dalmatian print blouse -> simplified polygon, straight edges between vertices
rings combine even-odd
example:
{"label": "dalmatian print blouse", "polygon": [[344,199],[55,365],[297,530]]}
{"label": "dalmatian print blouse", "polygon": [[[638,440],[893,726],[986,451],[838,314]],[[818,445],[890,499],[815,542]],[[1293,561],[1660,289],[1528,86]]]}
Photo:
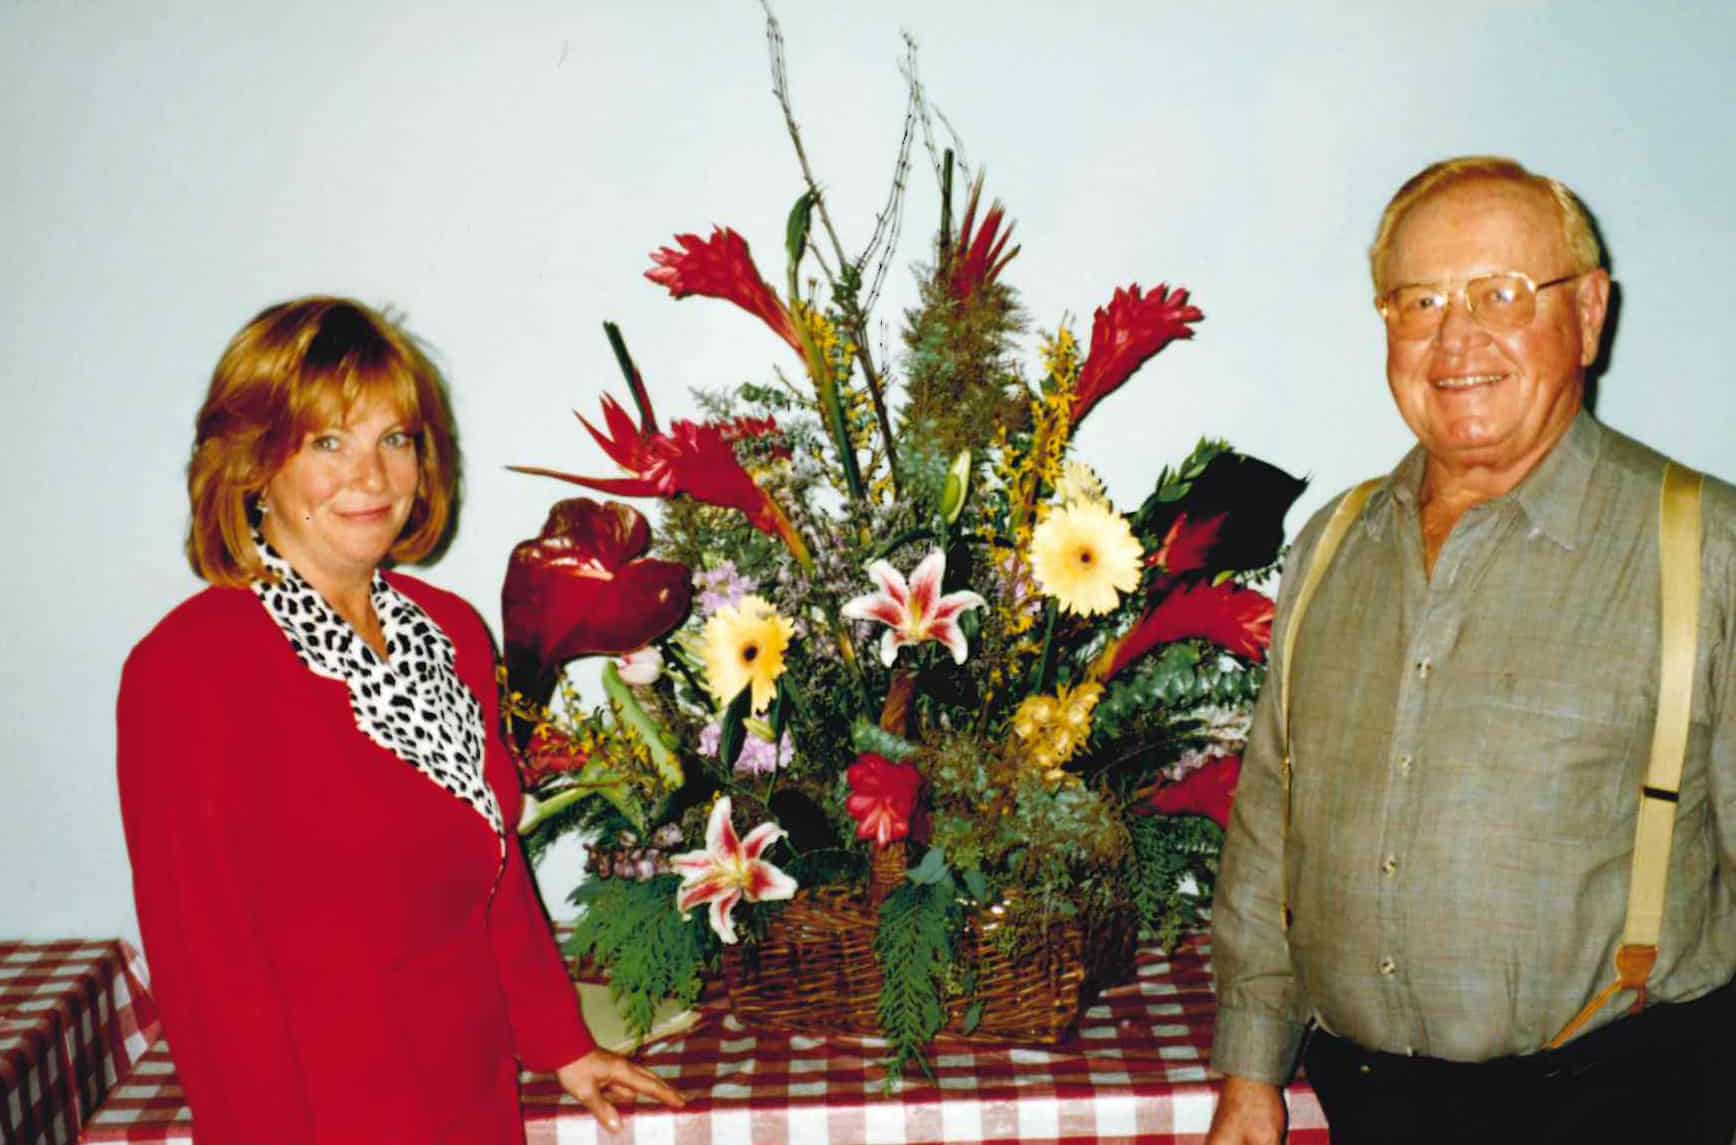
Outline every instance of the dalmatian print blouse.
{"label": "dalmatian print blouse", "polygon": [[266,568],[277,577],[275,583],[255,581],[252,588],[303,664],[317,676],[345,682],[356,724],[361,733],[476,810],[496,834],[504,857],[506,840],[500,807],[484,776],[485,730],[480,704],[455,673],[455,650],[449,638],[422,609],[375,573],[370,592],[389,649],[389,661],[383,660],[295,569],[256,533],[255,540]]}

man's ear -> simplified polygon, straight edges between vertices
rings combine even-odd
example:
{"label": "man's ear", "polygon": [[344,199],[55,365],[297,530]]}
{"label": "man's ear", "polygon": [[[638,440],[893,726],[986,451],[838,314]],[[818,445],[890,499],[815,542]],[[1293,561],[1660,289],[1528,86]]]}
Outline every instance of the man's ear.
{"label": "man's ear", "polygon": [[1606,270],[1598,268],[1584,274],[1577,286],[1575,296],[1575,306],[1580,329],[1581,345],[1581,366],[1590,367],[1596,359],[1602,339],[1603,328],[1608,314],[1611,280]]}

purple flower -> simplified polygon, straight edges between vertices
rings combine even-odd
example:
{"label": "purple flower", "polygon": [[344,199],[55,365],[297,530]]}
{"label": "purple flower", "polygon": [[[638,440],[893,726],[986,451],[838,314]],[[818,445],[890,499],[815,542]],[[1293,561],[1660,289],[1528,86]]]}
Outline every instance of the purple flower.
{"label": "purple flower", "polygon": [[[780,742],[775,744],[750,727],[733,769],[737,775],[769,775],[790,762],[794,751],[793,742],[788,731],[784,732]],[[721,725],[715,721],[706,725],[701,731],[698,744],[699,750],[704,754],[716,757],[719,753],[721,738]]]}
{"label": "purple flower", "polygon": [[699,617],[706,617],[724,607],[734,606],[745,596],[753,592],[755,586],[739,575],[733,561],[725,560],[713,569],[696,570],[693,575],[693,586],[698,592]]}

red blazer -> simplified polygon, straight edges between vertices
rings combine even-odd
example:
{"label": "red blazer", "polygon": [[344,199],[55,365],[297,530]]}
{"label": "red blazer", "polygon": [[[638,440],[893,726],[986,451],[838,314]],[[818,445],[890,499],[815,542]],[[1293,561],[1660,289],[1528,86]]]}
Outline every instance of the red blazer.
{"label": "red blazer", "polygon": [[[200,1145],[395,1142],[521,1145],[515,1057],[530,1069],[554,1070],[594,1047],[514,836],[501,875],[498,840],[481,816],[357,730],[344,684],[309,673],[250,590],[210,588],[175,608],[132,652],[123,672],[118,705],[118,776],[137,907],[152,979]],[[458,598],[412,578],[389,573],[389,581],[423,608],[454,642],[458,675],[480,700],[489,732],[486,771],[510,831],[523,800],[514,768],[500,740],[492,643],[479,617]]]}

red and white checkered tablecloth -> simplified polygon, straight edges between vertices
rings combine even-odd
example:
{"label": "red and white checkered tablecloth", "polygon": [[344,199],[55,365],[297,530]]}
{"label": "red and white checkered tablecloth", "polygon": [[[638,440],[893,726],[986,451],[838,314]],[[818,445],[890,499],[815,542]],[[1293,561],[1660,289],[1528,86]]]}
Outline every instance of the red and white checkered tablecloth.
{"label": "red and white checkered tablecloth", "polygon": [[[933,1048],[934,1080],[913,1070],[891,1095],[883,1094],[882,1044],[870,1039],[751,1034],[720,1006],[706,1008],[699,1024],[680,1037],[645,1048],[637,1057],[685,1095],[689,1105],[678,1113],[646,1102],[629,1111],[619,1134],[607,1133],[547,1075],[525,1074],[523,1093],[528,1145],[829,1145],[1023,1142],[1038,1145],[1102,1143],[1203,1142],[1215,1098],[1207,1064],[1214,1011],[1207,939],[1195,935],[1170,956],[1144,949],[1133,981],[1108,993],[1088,1012],[1076,1034],[1057,1047],[992,1047],[944,1039]],[[166,1044],[158,1042],[87,1125],[87,1142],[191,1142],[190,1124]],[[1291,1145],[1328,1145],[1325,1121],[1314,1093],[1301,1082],[1290,1089]]]}
{"label": "red and white checkered tablecloth", "polygon": [[155,1005],[146,987],[148,974],[140,954],[126,942],[68,940],[45,942],[0,941],[0,1141],[7,1145],[73,1145],[85,1121],[153,1043],[159,1032]]}

